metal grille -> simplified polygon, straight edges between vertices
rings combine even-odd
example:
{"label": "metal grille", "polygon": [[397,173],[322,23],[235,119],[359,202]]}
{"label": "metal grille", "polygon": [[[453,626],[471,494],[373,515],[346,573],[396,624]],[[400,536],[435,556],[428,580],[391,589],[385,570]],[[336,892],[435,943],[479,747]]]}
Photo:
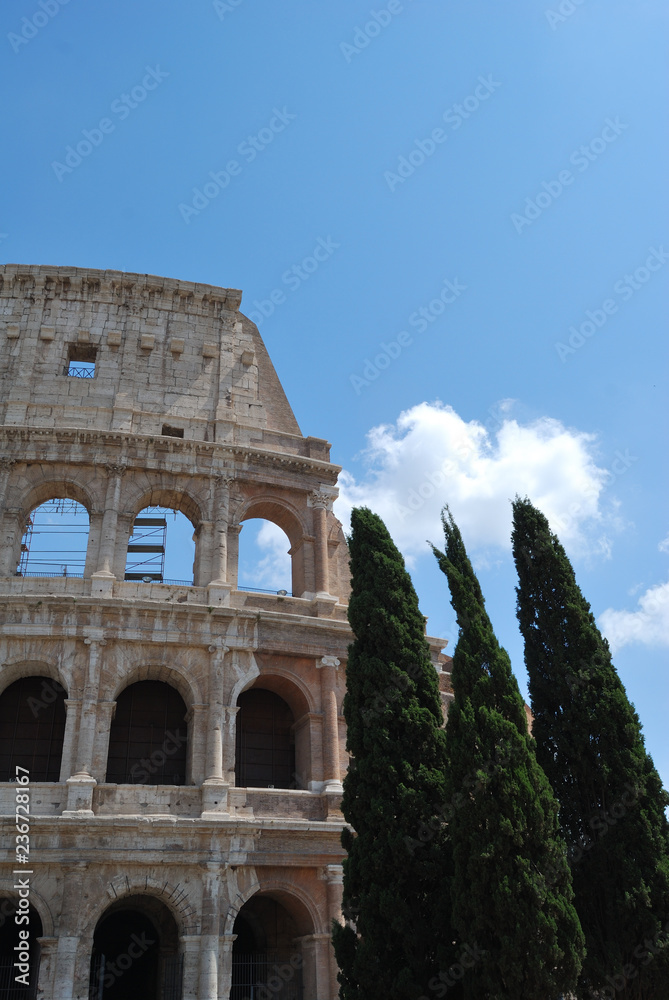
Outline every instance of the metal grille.
{"label": "metal grille", "polygon": [[33,958],[29,978],[31,984],[27,987],[16,983],[15,979],[16,971],[13,966],[14,958],[2,956],[0,960],[0,1000],[34,1000],[36,995],[39,961],[38,957]]}
{"label": "metal grille", "polygon": [[295,954],[289,956],[267,953],[255,953],[243,955],[233,955],[232,966],[232,987],[229,1000],[302,1000],[303,996],[301,968],[294,968]]}
{"label": "metal grille", "polygon": [[68,368],[67,375],[80,378],[95,378],[95,364],[77,363],[70,362]]}
{"label": "metal grille", "polygon": [[[183,955],[163,956],[161,960],[160,981],[161,985],[159,993],[160,1000],[182,1000],[183,962]],[[101,954],[94,954],[91,963],[91,970],[89,986],[89,1000],[104,1000],[104,978],[105,956]],[[0,993],[0,1000],[4,1000],[4,996]]]}

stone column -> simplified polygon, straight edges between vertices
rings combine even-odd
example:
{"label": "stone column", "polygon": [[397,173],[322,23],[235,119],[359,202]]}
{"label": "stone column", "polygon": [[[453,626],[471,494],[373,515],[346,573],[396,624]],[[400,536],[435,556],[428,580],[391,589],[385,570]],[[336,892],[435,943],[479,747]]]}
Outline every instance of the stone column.
{"label": "stone column", "polygon": [[206,777],[206,722],[208,709],[206,705],[198,704],[192,704],[186,718],[189,733],[187,753],[188,753],[187,767],[190,783],[201,786]]}
{"label": "stone column", "polygon": [[180,937],[180,950],[183,957],[183,1000],[199,1000],[200,996],[198,985],[199,981],[200,936],[187,934]]}
{"label": "stone column", "polygon": [[327,531],[327,511],[331,511],[333,498],[327,491],[313,491],[308,498],[308,506],[313,508],[313,515],[315,538],[314,552],[315,564],[315,587],[317,596],[329,596],[329,569]]}
{"label": "stone column", "polygon": [[[333,921],[343,924],[342,906],[343,888],[343,869],[341,865],[334,864],[326,866],[324,874],[327,892],[327,912],[328,924],[330,927]],[[339,994],[339,986],[337,978],[338,967],[333,946],[330,941],[329,955],[330,961],[330,992],[326,994],[329,1000],[338,1000]]]}
{"label": "stone column", "polygon": [[113,464],[105,465],[108,480],[96,571],[92,575],[93,580],[97,581],[95,587],[96,593],[100,593],[104,596],[111,596],[114,577],[113,568],[116,543],[121,489],[121,481],[126,469],[125,465]]}
{"label": "stone column", "polygon": [[209,584],[210,600],[212,604],[229,604],[229,595],[232,588],[228,574],[228,547],[230,489],[235,477],[224,475],[216,475],[214,479],[215,494],[214,499],[214,518],[212,540],[211,580]]}
{"label": "stone column", "polygon": [[218,979],[219,936],[220,928],[220,863],[204,863],[201,928],[200,947],[200,966],[198,1000],[219,1000]]}
{"label": "stone column", "polygon": [[223,767],[223,734],[225,709],[223,703],[224,669],[224,658],[229,648],[218,641],[208,647],[211,655],[209,677],[209,696],[205,779],[202,790],[203,815],[213,813],[227,813],[227,796],[228,786],[224,778]]}
{"label": "stone column", "polygon": [[338,714],[336,692],[336,684],[337,670],[341,662],[335,656],[323,656],[317,666],[321,672],[321,696],[323,716],[323,753],[324,789],[338,792],[342,791],[340,768]]}
{"label": "stone column", "polygon": [[93,763],[93,753],[97,722],[97,714],[100,674],[100,663],[101,649],[106,643],[101,629],[90,628],[83,641],[89,648],[88,666],[81,709],[79,731],[75,761],[75,774],[67,779],[68,789],[68,803],[63,815],[73,814],[80,815],[85,814],[92,815],[92,801],[93,789],[97,783],[92,775]]}
{"label": "stone column", "polygon": [[224,998],[229,997],[232,985],[232,964],[233,944],[237,937],[236,934],[231,933],[222,935],[219,940],[219,997]]}
{"label": "stone column", "polygon": [[53,981],[57,952],[58,939],[54,937],[38,937],[36,940],[40,949],[40,956],[39,967],[37,977],[37,996],[44,998],[54,996]]}
{"label": "stone column", "polygon": [[66,699],[64,702],[66,710],[66,717],[61,764],[61,768],[59,780],[63,782],[72,776],[74,772],[77,736],[79,729],[79,721],[82,704],[81,700]]}
{"label": "stone column", "polygon": [[331,947],[329,934],[311,934],[295,940],[301,946],[303,977],[303,992],[305,997],[312,998],[329,998],[330,961],[327,949]]}
{"label": "stone column", "polygon": [[53,996],[54,1000],[72,1000],[76,995],[75,989],[76,957],[80,939],[79,914],[84,892],[83,888],[84,878],[88,866],[85,861],[70,865],[62,865],[61,870],[64,884],[59,922],[57,950],[56,954]]}
{"label": "stone column", "polygon": [[19,520],[15,514],[8,516],[8,523],[5,525],[7,491],[11,470],[16,463],[14,459],[6,458],[0,458],[0,521],[3,525],[0,549],[0,576],[14,576],[16,568],[14,561],[16,554],[16,535],[18,530]]}
{"label": "stone column", "polygon": [[239,535],[243,526],[242,524],[229,524],[227,534],[227,578],[232,590],[237,589],[238,581],[239,539]]}

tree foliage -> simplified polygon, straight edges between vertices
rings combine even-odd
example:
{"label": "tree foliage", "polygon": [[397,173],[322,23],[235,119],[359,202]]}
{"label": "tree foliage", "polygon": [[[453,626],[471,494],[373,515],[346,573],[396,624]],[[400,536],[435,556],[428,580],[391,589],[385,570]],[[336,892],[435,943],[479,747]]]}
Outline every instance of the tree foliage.
{"label": "tree foliage", "polygon": [[452,923],[462,950],[467,945],[473,958],[460,977],[465,1000],[552,1000],[575,985],[582,958],[583,938],[574,907],[565,845],[558,832],[557,804],[545,774],[537,762],[522,699],[506,651],[499,646],[486,611],[483,596],[455,522],[446,507],[442,517],[445,535],[445,553],[434,548],[441,570],[446,574],[460,632],[451,667],[454,699],[449,708],[447,725],[448,797],[455,810],[449,826],[453,855],[453,873],[449,881]]}
{"label": "tree foliage", "polygon": [[418,601],[402,558],[380,518],[366,508],[353,510],[350,549],[352,587],[348,615],[355,639],[349,650],[344,711],[351,762],[344,783],[342,811],[355,832],[345,830],[341,840],[348,855],[344,862],[344,928],[334,924],[333,941],[340,969],[341,1000],[417,1000],[429,992],[428,984],[437,971],[437,948],[444,931],[443,917],[434,919],[444,902],[440,891],[448,858],[443,821],[434,821],[443,807],[445,782],[445,736],[437,675],[431,661]]}
{"label": "tree foliage", "polygon": [[580,980],[579,997],[615,995],[624,998],[666,1000],[669,993],[669,831],[664,811],[669,799],[644,744],[639,719],[613,666],[609,649],[580,590],[565,552],[543,514],[526,499],[516,499],[514,506],[513,550],[518,574],[517,612],[524,641],[538,758],[557,795],[561,827],[569,849],[577,909],[586,938],[587,954]]}

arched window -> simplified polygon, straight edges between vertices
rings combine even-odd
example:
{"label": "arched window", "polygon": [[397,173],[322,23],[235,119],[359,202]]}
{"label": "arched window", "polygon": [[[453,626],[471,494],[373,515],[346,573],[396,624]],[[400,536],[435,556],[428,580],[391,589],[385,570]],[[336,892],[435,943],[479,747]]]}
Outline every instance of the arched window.
{"label": "arched window", "polygon": [[[42,924],[38,912],[31,906],[20,912],[19,919],[25,913],[28,917],[28,923],[17,924],[15,920],[17,913],[17,902],[7,897],[0,897],[0,1000],[33,1000],[37,995],[40,949],[37,939],[41,937],[43,932]],[[28,941],[20,940],[19,929],[27,930],[29,934]],[[19,970],[15,966],[16,961],[22,966]],[[24,964],[28,966],[27,973],[23,969]]]}
{"label": "arched window", "polygon": [[283,699],[272,691],[254,688],[241,694],[238,700],[236,759],[236,784],[242,787],[256,787],[296,788],[295,771],[295,747],[293,727],[295,721],[291,709]]}
{"label": "arched window", "polygon": [[120,784],[181,785],[186,783],[187,742],[186,705],[178,692],[167,683],[156,681],[140,681],[129,686],[118,697],[115,715],[111,725],[106,782]]}
{"label": "arched window", "polygon": [[24,534],[22,539],[20,559],[16,575],[29,576],[66,576],[83,577],[86,560],[89,530],[89,514],[81,503],[69,498],[60,498],[47,501],[34,508],[27,520]]}
{"label": "arched window", "polygon": [[0,781],[16,780],[16,767],[28,769],[30,781],[59,782],[65,723],[65,691],[57,681],[46,677],[25,677],[12,683],[0,696]]}
{"label": "arched window", "polygon": [[292,569],[290,551],[290,541],[284,531],[273,522],[259,518],[251,518],[243,522],[239,542],[238,588],[242,590],[257,590],[275,593],[284,591],[290,595],[292,586]]}
{"label": "arched window", "polygon": [[162,902],[154,897],[141,895],[123,899],[111,906],[99,921],[95,930],[91,962],[89,998],[96,1000],[182,1000],[182,957],[178,952],[178,930],[172,914]]}
{"label": "arched window", "polygon": [[[231,1000],[246,1000],[250,997],[270,995],[277,1000],[302,1000],[302,955],[297,939],[303,934],[310,932],[311,925],[300,921],[279,901],[265,894],[255,894],[241,909],[235,921],[233,932],[237,936],[233,944],[232,959],[232,981]],[[281,976],[277,976],[277,966],[281,966]]]}
{"label": "arched window", "polygon": [[125,574],[125,580],[193,585],[195,548],[193,525],[185,515],[176,509],[155,505],[144,508],[135,519],[128,547]]}

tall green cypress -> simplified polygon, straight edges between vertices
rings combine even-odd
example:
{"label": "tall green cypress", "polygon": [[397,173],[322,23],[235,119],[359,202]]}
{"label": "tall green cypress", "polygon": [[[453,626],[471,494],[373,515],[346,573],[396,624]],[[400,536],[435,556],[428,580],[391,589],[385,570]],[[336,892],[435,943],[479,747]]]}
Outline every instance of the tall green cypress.
{"label": "tall green cypress", "polygon": [[355,832],[345,830],[341,841],[348,854],[344,862],[344,914],[348,925],[333,927],[333,942],[340,967],[341,1000],[416,1000],[430,994],[428,984],[437,971],[436,951],[445,926],[434,918],[443,904],[440,895],[447,855],[443,822],[433,822],[443,808],[445,777],[445,736],[437,676],[430,659],[424,623],[413,587],[402,558],[380,518],[364,507],[353,511],[350,547],[352,590],[347,614],[356,639],[349,648],[344,714],[347,725],[347,747],[352,757],[344,783],[343,814]]}
{"label": "tall green cypress", "polygon": [[547,779],[537,761],[521,697],[506,651],[499,646],[485,608],[484,599],[457,527],[447,507],[442,515],[446,543],[445,554],[434,548],[441,570],[446,574],[460,631],[451,669],[454,699],[449,708],[446,730],[450,802],[455,806],[449,825],[453,854],[453,875],[449,883],[453,926],[459,940],[471,947],[472,961],[459,963],[465,1000],[552,1000],[575,985],[582,958],[583,938],[574,908],[565,845],[558,832],[557,805]]}
{"label": "tall green cypress", "polygon": [[538,757],[558,797],[561,828],[569,846],[576,906],[586,938],[587,955],[581,975],[579,995],[664,1000],[669,996],[669,830],[664,811],[669,799],[644,744],[639,719],[614,668],[609,649],[580,590],[565,552],[543,514],[525,498],[514,501],[513,551],[519,578],[517,612],[523,634]]}

